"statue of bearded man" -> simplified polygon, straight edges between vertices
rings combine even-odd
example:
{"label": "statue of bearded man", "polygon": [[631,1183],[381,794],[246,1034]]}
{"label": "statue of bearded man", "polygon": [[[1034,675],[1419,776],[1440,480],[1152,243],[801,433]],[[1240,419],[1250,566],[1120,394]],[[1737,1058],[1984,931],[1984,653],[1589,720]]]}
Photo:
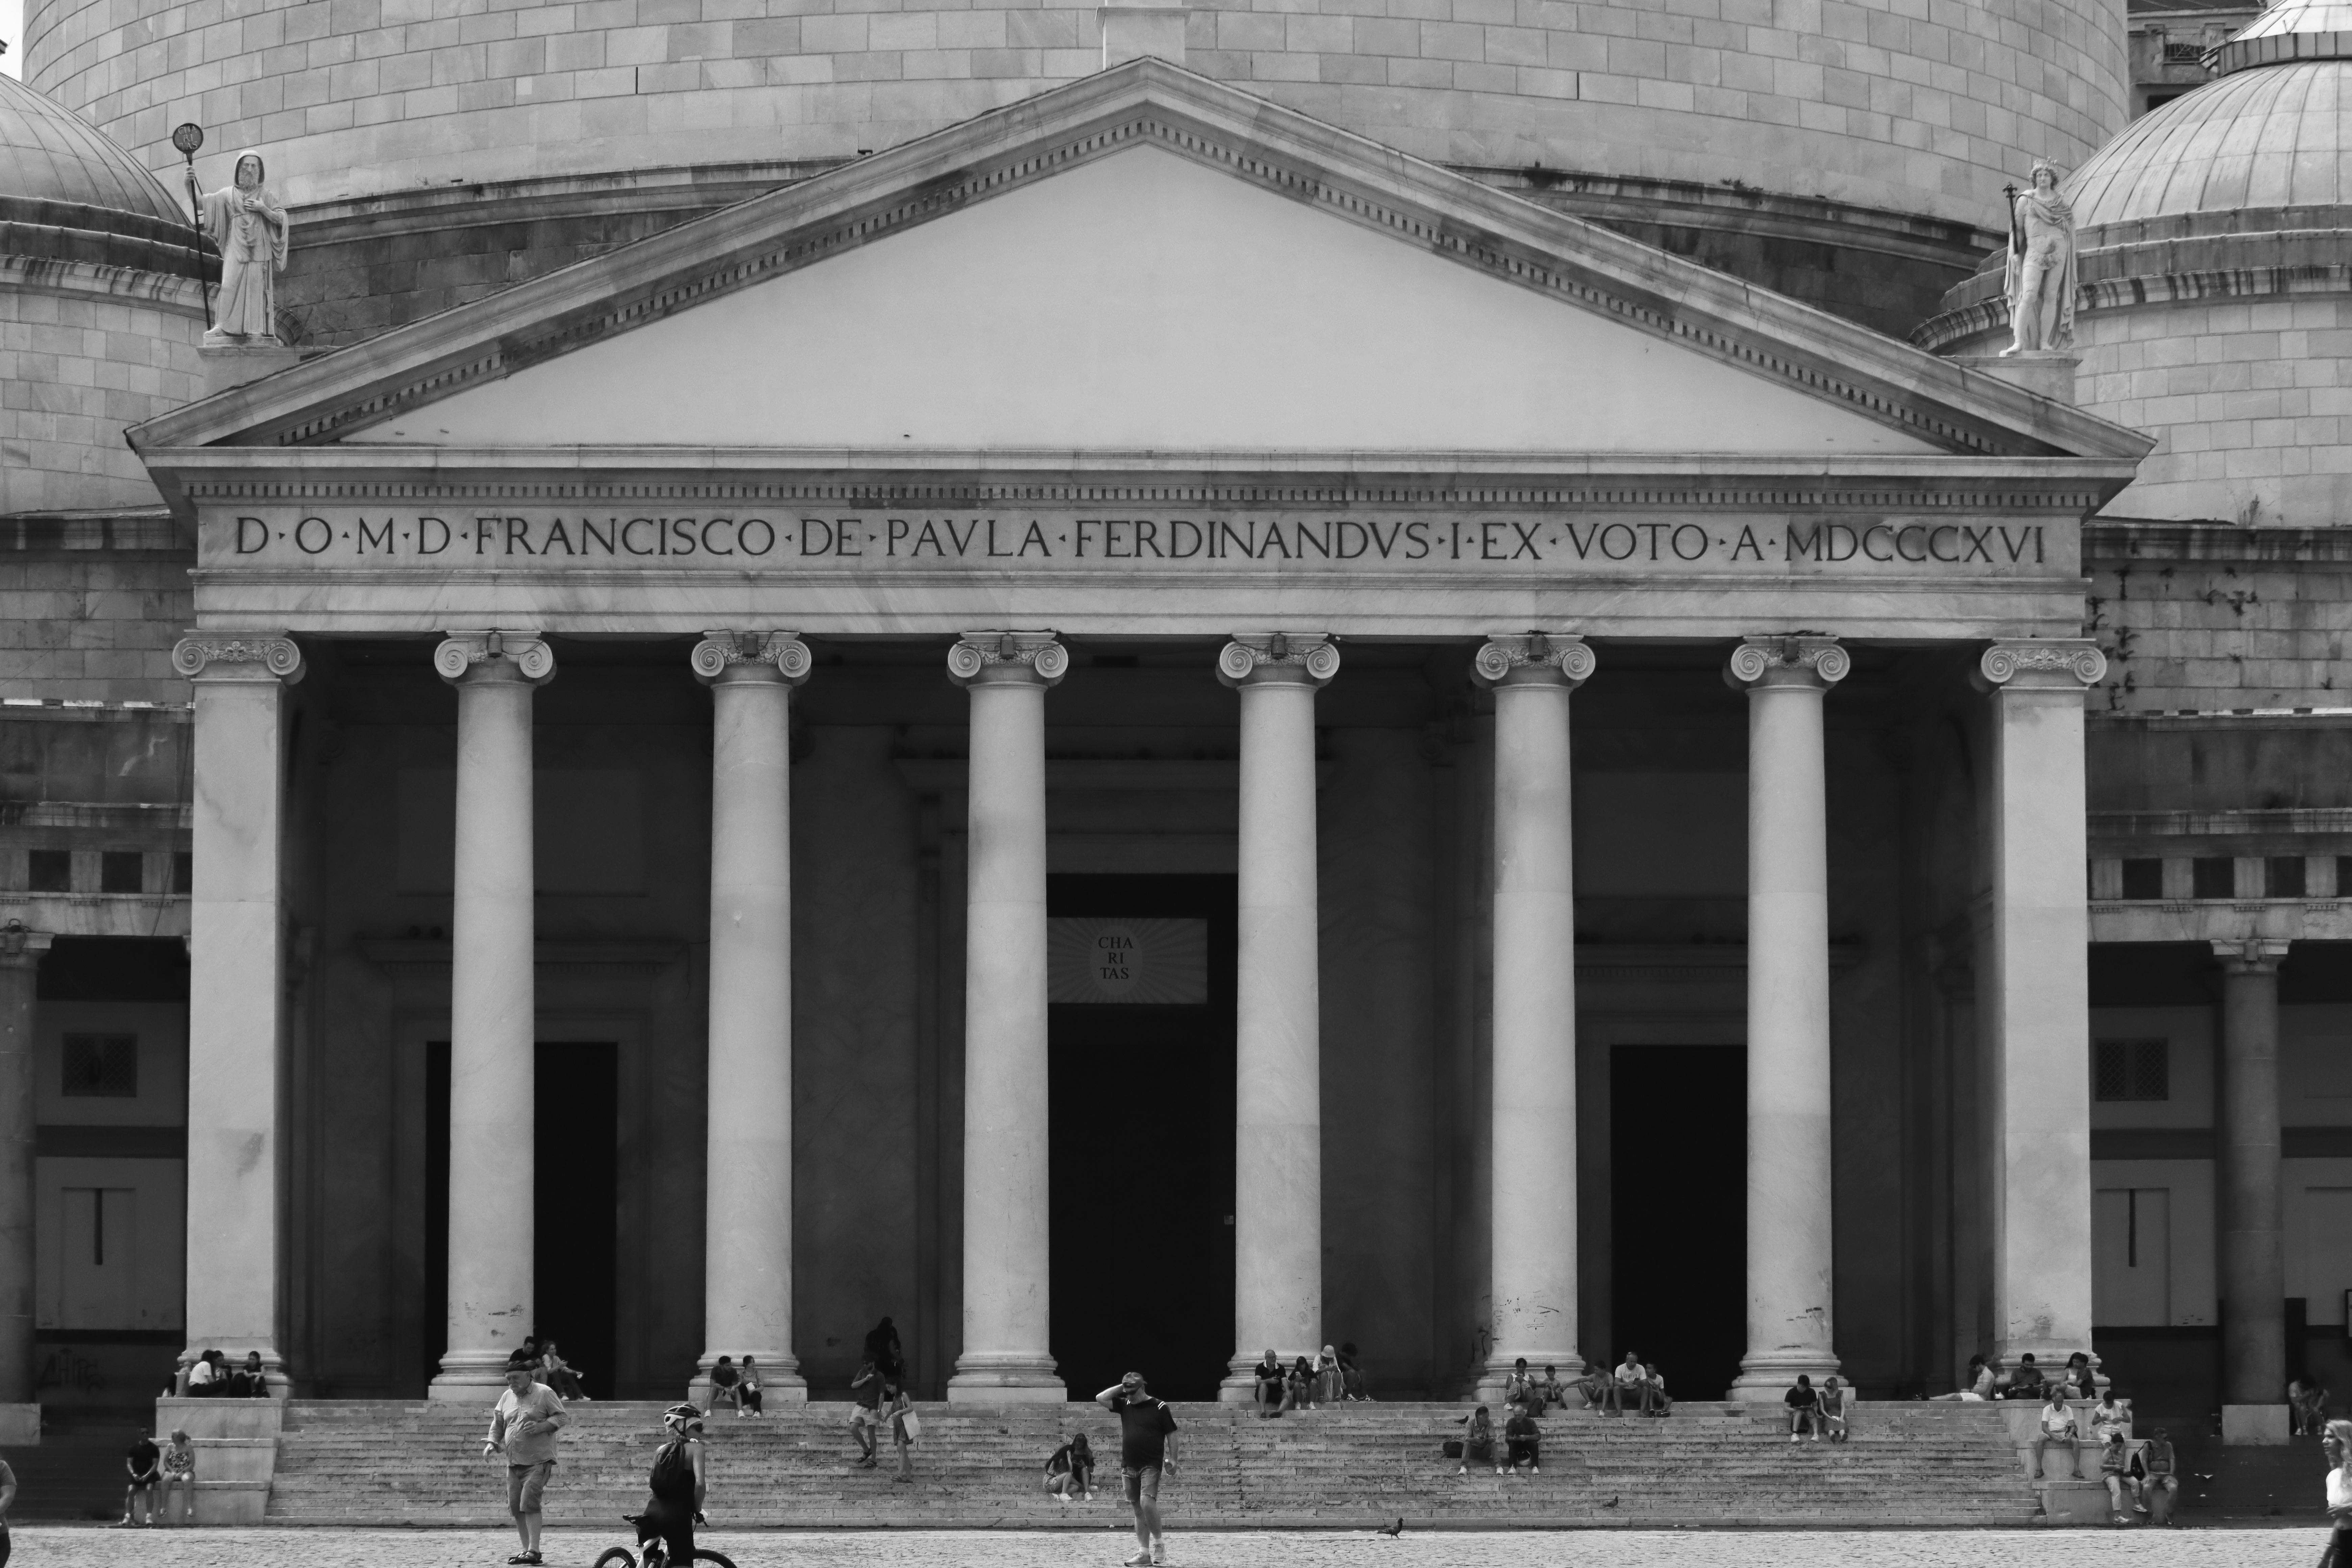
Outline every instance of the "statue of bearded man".
{"label": "statue of bearded man", "polygon": [[286,212],[267,189],[263,159],[249,150],[236,155],[232,187],[195,196],[202,229],[219,249],[222,268],[215,327],[203,340],[207,346],[280,343],[276,331],[275,276],[287,263],[289,223]]}
{"label": "statue of bearded man", "polygon": [[2058,172],[2043,161],[2033,165],[2032,190],[2011,189],[2011,241],[2007,250],[2005,286],[2012,323],[2012,343],[2002,354],[2073,350],[2077,274],[2074,216],[2070,203],[2060,194]]}

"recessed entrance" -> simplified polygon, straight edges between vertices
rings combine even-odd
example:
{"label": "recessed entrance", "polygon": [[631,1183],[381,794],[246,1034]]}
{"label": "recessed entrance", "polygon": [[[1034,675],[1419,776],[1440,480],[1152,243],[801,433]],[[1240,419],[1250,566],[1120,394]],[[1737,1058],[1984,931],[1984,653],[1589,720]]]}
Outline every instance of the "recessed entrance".
{"label": "recessed entrance", "polygon": [[1615,1362],[1630,1348],[1661,1369],[1669,1390],[1678,1398],[1722,1399],[1736,1375],[1745,1347],[1745,1047],[1735,1046],[1620,1045],[1611,1054],[1612,1321],[1617,1342],[1607,1353]]}
{"label": "recessed entrance", "polygon": [[[615,1386],[616,1350],[618,1047],[614,1042],[539,1043],[536,1048],[534,1105],[534,1234],[535,1334],[556,1339],[566,1361],[582,1371],[587,1391],[598,1398],[612,1398]],[[437,1373],[446,1343],[450,1045],[435,1040],[426,1046],[425,1273],[422,1314],[427,1379]]]}
{"label": "recessed entrance", "polygon": [[1235,879],[1221,876],[1060,876],[1048,880],[1054,950],[1052,995],[1049,1006],[1052,1352],[1073,1398],[1087,1398],[1129,1370],[1142,1371],[1161,1397],[1213,1400],[1233,1350],[1235,1042],[1234,1000]]}

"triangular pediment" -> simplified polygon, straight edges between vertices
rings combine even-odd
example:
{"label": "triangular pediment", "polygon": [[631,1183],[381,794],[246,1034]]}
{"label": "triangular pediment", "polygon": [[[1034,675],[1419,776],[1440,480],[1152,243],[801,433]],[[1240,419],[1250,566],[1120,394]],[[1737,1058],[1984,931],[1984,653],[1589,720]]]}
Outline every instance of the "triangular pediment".
{"label": "triangular pediment", "polygon": [[136,429],[140,450],[227,444],[421,447],[1574,453],[1868,456],[2138,457],[2144,437],[1580,221],[1563,216],[1154,60],[1135,62],[215,397]]}

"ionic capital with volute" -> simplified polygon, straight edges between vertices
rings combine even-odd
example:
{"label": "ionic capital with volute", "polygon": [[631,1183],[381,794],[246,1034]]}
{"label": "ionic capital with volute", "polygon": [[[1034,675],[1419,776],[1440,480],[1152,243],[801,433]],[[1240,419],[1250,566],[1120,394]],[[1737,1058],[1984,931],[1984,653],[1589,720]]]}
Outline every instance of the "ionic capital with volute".
{"label": "ionic capital with volute", "polygon": [[950,648],[947,658],[949,678],[961,687],[975,684],[1033,684],[1048,689],[1060,681],[1069,668],[1069,654],[1053,631],[968,631]]}
{"label": "ionic capital with volute", "polygon": [[2106,674],[2107,661],[2096,643],[2087,639],[2034,639],[1991,644],[1981,655],[1971,680],[1982,690],[2046,689],[2076,692],[2096,683]]}
{"label": "ionic capital with volute", "polygon": [[1474,658],[1473,678],[1483,686],[1537,685],[1578,688],[1596,671],[1597,660],[1593,651],[1582,638],[1570,634],[1533,632],[1523,634],[1493,634]]}
{"label": "ionic capital with volute", "polygon": [[1336,676],[1341,661],[1338,648],[1327,635],[1275,632],[1267,634],[1234,634],[1219,654],[1216,671],[1222,683],[1236,689],[1255,685],[1304,685],[1319,688]]}
{"label": "ionic capital with volute", "polygon": [[448,683],[520,680],[536,687],[552,679],[556,666],[551,647],[536,634],[524,631],[447,631],[432,657],[436,671]]}
{"label": "ionic capital with volute", "polygon": [[217,634],[196,633],[177,641],[171,654],[172,664],[178,673],[192,679],[220,680],[275,680],[289,685],[299,682],[306,671],[299,646],[289,637],[262,634]]}
{"label": "ionic capital with volute", "polygon": [[789,631],[749,632],[722,629],[707,631],[690,653],[690,667],[696,678],[706,685],[725,682],[779,682],[795,687],[807,679],[813,668],[813,658],[806,645]]}
{"label": "ionic capital with volute", "polygon": [[2213,939],[2210,945],[2226,973],[2237,974],[2274,973],[2289,953],[2291,940],[2270,938],[2246,938],[2228,940]]}
{"label": "ionic capital with volute", "polygon": [[1824,690],[1843,679],[1851,669],[1851,655],[1833,637],[1798,634],[1783,636],[1757,636],[1747,638],[1732,652],[1725,669],[1726,683],[1738,689],[1753,690],[1766,688],[1800,687]]}

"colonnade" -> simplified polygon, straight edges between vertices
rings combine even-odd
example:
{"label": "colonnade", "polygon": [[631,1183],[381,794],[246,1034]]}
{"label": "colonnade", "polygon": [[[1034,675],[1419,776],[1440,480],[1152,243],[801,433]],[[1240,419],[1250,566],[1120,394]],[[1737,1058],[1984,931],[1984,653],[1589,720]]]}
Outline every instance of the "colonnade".
{"label": "colonnade", "polygon": [[[1993,645],[1977,670],[1991,706],[1991,943],[1984,1012],[1994,1089],[1995,1272],[2003,1356],[2088,1344],[2091,1322],[2083,692],[2105,669],[2087,641]],[[962,1337],[949,1398],[979,1402],[1066,1398],[1049,1350],[1045,712],[1069,656],[1050,632],[968,632],[949,650],[948,673],[970,697]],[[301,658],[288,638],[190,637],[173,656],[196,686],[196,876],[191,1046],[188,1330],[191,1346],[257,1351],[278,1372],[277,1087],[279,1082],[281,702]],[[1749,696],[1748,1038],[1748,1349],[1736,1391],[1774,1396],[1798,1373],[1832,1373],[1829,908],[1823,700],[1852,664],[1833,637],[1751,637],[1733,648],[1724,676]],[[706,1354],[757,1355],[771,1399],[806,1396],[792,1352],[790,698],[812,660],[790,632],[709,632],[689,659],[714,696]],[[533,940],[531,692],[556,673],[549,645],[529,632],[450,632],[433,664],[459,694],[453,963],[448,1337],[435,1396],[478,1399],[531,1327]],[[1597,671],[1592,649],[1568,632],[1495,635],[1473,661],[1495,704],[1491,1381],[1522,1355],[1534,1364],[1576,1361],[1575,934],[1570,796],[1571,693]],[[1341,664],[1327,635],[1235,635],[1215,661],[1240,702],[1234,1350],[1226,1396],[1247,1397],[1247,1367],[1268,1344],[1287,1357],[1322,1343],[1315,699]]]}

